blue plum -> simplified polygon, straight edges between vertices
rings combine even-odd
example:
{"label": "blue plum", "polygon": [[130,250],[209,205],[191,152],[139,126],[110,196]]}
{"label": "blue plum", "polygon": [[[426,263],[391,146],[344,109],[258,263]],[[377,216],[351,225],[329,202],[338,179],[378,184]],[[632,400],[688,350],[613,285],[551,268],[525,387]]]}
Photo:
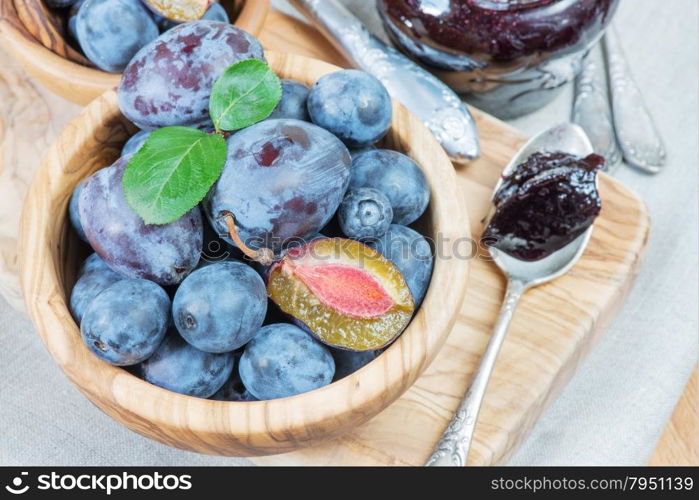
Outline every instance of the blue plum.
{"label": "blue plum", "polygon": [[282,91],[282,96],[278,105],[269,117],[270,119],[287,118],[309,121],[310,119],[307,109],[307,100],[309,92],[309,88],[301,82],[288,79],[281,79]]}
{"label": "blue plum", "polygon": [[186,395],[202,398],[209,398],[218,391],[229,378],[233,370],[234,360],[233,353],[209,353],[196,349],[174,332],[170,332],[165,338],[152,356],[143,362],[140,367],[142,378],[150,383],[171,391]]}
{"label": "blue plum", "polygon": [[243,384],[237,371],[234,369],[231,376],[223,385],[211,398],[212,400],[227,401],[258,401],[258,399],[247,390]]}
{"label": "blue plum", "polygon": [[430,194],[428,182],[420,167],[410,158],[396,151],[380,149],[365,152],[353,158],[350,185],[350,189],[365,187],[377,189],[386,195],[390,201],[393,211],[393,224],[409,225],[419,218],[425,211],[430,201]]}
{"label": "blue plum", "polygon": [[229,23],[229,17],[224,7],[219,3],[213,3],[207,10],[201,19]]}
{"label": "blue plum", "polygon": [[149,137],[152,131],[141,130],[135,134],[130,137],[126,142],[122,148],[121,152],[121,156],[131,155],[137,152]]}
{"label": "blue plum", "polygon": [[206,127],[209,121],[209,99],[213,83],[228,67],[239,61],[252,58],[264,60],[262,46],[257,40],[243,30],[227,23],[205,20],[201,20],[182,24],[168,31],[139,51],[124,70],[118,89],[118,100],[121,111],[130,120],[142,129],[151,129],[173,125]]}
{"label": "blue plum", "polygon": [[120,274],[113,272],[95,252],[86,259],[78,273],[77,280],[71,292],[70,301],[70,307],[74,317],[79,324],[85,312],[85,311],[96,296],[113,284],[124,279]]}
{"label": "blue plum", "polygon": [[331,382],[335,371],[334,360],[328,348],[298,327],[288,324],[274,324],[263,327],[246,347],[240,361],[239,372],[244,386],[257,398],[263,400],[287,397],[307,392],[325,386]]}
{"label": "blue plum", "polygon": [[330,219],[336,211],[345,193],[349,180],[350,157],[346,147],[330,133],[308,122],[290,119],[275,119],[263,121],[240,131],[228,139],[228,157],[221,176],[209,193],[206,211],[216,232],[227,235],[227,228],[220,215],[232,213],[236,222],[236,231],[244,243],[253,249],[270,248],[277,252],[291,239],[306,239],[317,233]]}
{"label": "blue plum", "polygon": [[352,158],[354,158],[359,155],[365,152],[374,150],[377,148],[373,145],[370,145],[366,146],[362,146],[355,148],[349,148],[349,151]]}
{"label": "blue plum", "polygon": [[79,197],[79,213],[83,228],[91,246],[112,269],[127,277],[148,279],[163,285],[174,285],[180,283],[197,265],[201,254],[203,241],[203,222],[199,207],[194,208],[176,221],[165,225],[146,225],[125,201],[121,180],[129,157],[122,157],[111,166],[101,169],[86,180]]}
{"label": "blue plum", "polygon": [[[219,236],[208,221],[204,221],[204,236],[202,253],[197,269],[213,263],[231,260],[243,260],[245,254],[236,247],[231,245]],[[205,204],[201,204],[202,210],[206,213]]]}
{"label": "blue plum", "polygon": [[81,329],[82,339],[91,351],[101,359],[113,365],[122,366],[134,365],[143,361],[151,356],[159,346],[166,332],[170,317],[170,300],[165,291],[153,282],[137,279],[123,279],[113,284],[104,290],[92,300],[82,318]]}
{"label": "blue plum", "polygon": [[121,72],[140,49],[158,37],[159,30],[148,9],[138,0],[86,0],[81,6],[78,12],[75,23],[75,31],[81,48],[89,60],[102,70],[114,73]]}
{"label": "blue plum", "polygon": [[370,188],[360,188],[348,191],[338,210],[338,220],[343,233],[350,238],[362,240],[381,237],[387,231],[393,218],[393,212],[390,202],[386,196],[376,189]]}
{"label": "blue plum", "polygon": [[357,70],[343,70],[323,76],[312,87],[308,97],[308,111],[313,122],[336,135],[350,147],[359,147],[369,145],[381,139],[389,129],[392,117],[392,109],[390,96],[381,82],[373,76],[365,72]]}
{"label": "blue plum", "polygon": [[52,8],[63,8],[72,6],[74,4],[80,0],[44,0],[47,5],[48,6]]}
{"label": "blue plum", "polygon": [[402,273],[413,296],[416,307],[421,303],[429,286],[433,264],[433,257],[431,247],[425,238],[414,230],[404,226],[392,224],[387,232],[379,239],[367,242],[367,244],[378,251],[393,263]]}
{"label": "blue plum", "polygon": [[81,265],[79,269],[77,274],[76,279],[80,279],[84,274],[96,271],[101,271],[110,269],[108,265],[95,253],[93,253],[85,259]]}
{"label": "blue plum", "polygon": [[77,14],[80,8],[85,1],[86,0],[77,0],[72,4],[70,9],[68,13],[68,20],[67,25],[68,31],[71,37],[77,42],[77,32],[76,28],[77,18]]}
{"label": "blue plum", "polygon": [[235,364],[231,375],[224,385],[210,398],[214,400],[225,401],[255,401],[259,400],[247,390],[242,382],[239,373],[238,368],[242,354],[242,350],[239,350],[234,353]]}
{"label": "blue plum", "polygon": [[69,218],[72,226],[79,238],[84,241],[88,241],[80,220],[78,206],[79,208],[79,199],[81,191],[85,181],[81,181],[74,189],[69,202]]}
{"label": "blue plum", "polygon": [[355,372],[375,359],[384,350],[366,351],[357,352],[338,349],[331,349],[335,364],[335,370],[334,381],[339,380]]}
{"label": "blue plum", "polygon": [[195,271],[182,282],[177,291],[173,303],[173,313],[175,325],[184,339],[192,345],[203,351],[214,353],[230,352],[243,346],[257,333],[265,318],[267,306],[267,296],[265,284],[262,279],[252,268],[241,262],[228,261],[210,264]]}

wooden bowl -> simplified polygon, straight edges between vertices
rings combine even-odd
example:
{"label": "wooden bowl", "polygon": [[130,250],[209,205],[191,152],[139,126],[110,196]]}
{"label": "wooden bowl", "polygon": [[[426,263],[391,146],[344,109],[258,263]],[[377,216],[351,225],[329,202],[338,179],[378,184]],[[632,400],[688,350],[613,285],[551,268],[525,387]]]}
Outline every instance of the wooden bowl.
{"label": "wooden bowl", "polygon": [[[36,8],[24,17],[24,21],[29,22],[28,17],[32,18],[31,26],[26,25],[18,14],[18,10],[36,3],[38,0],[0,0],[0,32],[3,48],[7,50],[30,76],[54,93],[76,104],[85,105],[106,91],[116,87],[120,79],[120,74],[109,73],[71,60],[70,49],[57,32],[47,32],[53,24],[50,19],[41,17],[45,14]],[[223,5],[227,8],[235,25],[256,36],[260,33],[269,9],[269,0],[226,0]],[[43,30],[45,36],[39,36],[38,32]]]}
{"label": "wooden bowl", "polygon": [[[92,402],[113,418],[136,432],[173,446],[204,453],[226,455],[256,455],[281,453],[332,438],[368,420],[390,404],[412,385],[438,352],[450,332],[464,298],[467,283],[468,261],[454,258],[436,258],[431,284],[423,304],[404,333],[377,359],[352,375],[323,388],[290,398],[258,402],[223,402],[193,398],[161,389],[96,358],[82,342],[79,330],[69,311],[68,300],[78,265],[87,254],[85,247],[69,229],[67,210],[70,194],[79,182],[116,159],[122,144],[134,129],[119,112],[115,92],[110,90],[90,104],[62,133],[48,151],[28,193],[23,210],[19,243],[20,275],[28,310],[47,349],[64,372]],[[432,191],[432,200],[428,211],[418,222],[421,231],[433,239],[451,242],[471,234],[453,167],[439,144],[421,122],[400,105],[394,102],[393,122],[385,144],[412,157],[423,167]],[[341,69],[328,63],[295,55],[267,52],[267,59],[278,75],[313,84],[321,75]]]}

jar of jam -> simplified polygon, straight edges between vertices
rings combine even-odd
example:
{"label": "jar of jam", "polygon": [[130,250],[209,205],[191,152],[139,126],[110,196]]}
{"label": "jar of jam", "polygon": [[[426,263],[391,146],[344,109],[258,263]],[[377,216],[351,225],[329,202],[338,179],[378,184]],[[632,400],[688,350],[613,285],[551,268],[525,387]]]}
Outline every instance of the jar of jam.
{"label": "jar of jam", "polygon": [[394,43],[408,55],[431,69],[475,106],[501,118],[513,118],[534,111],[552,100],[564,84],[572,80],[580,72],[582,58],[599,39],[610,22],[620,0],[378,0],[378,8],[387,30]]}

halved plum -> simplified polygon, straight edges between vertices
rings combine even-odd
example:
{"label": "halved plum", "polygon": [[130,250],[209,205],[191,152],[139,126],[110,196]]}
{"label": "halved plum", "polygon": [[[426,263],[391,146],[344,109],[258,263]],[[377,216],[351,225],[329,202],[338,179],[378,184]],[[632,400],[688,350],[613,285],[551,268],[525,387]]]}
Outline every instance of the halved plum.
{"label": "halved plum", "polygon": [[413,298],[405,280],[398,268],[378,252],[357,241],[340,238],[321,238],[289,250],[269,271],[267,289],[270,297],[282,311],[292,317],[303,327],[330,346],[355,351],[368,351],[382,348],[394,340],[408,325],[415,309]]}

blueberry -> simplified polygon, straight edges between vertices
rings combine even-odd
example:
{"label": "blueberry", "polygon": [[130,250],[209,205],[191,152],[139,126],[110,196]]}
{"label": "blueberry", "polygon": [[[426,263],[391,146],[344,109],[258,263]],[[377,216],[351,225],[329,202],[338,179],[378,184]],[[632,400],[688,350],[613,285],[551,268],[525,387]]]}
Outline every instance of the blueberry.
{"label": "blueberry", "polygon": [[334,361],[329,349],[310,335],[294,325],[286,324],[274,324],[263,327],[246,347],[240,362],[239,371],[244,385],[256,398],[263,400],[287,397],[307,392],[325,386],[331,382],[335,371]]}
{"label": "blueberry", "polygon": [[70,298],[70,307],[74,317],[78,323],[80,323],[86,310],[96,296],[113,284],[124,279],[122,276],[112,271],[102,259],[95,252],[86,259],[78,273],[77,280],[72,290]]}
{"label": "blueberry", "polygon": [[138,0],[86,0],[78,11],[75,28],[79,44],[85,54],[96,66],[105,71],[116,73],[121,72],[127,65],[133,56],[143,47],[158,37],[159,31],[157,26],[147,8]]}
{"label": "blueberry", "polygon": [[74,189],[69,202],[69,218],[73,228],[80,239],[87,242],[87,238],[81,223],[79,213],[79,199],[81,191],[85,181],[81,181]]}
{"label": "blueberry", "polygon": [[348,191],[338,210],[338,220],[343,233],[350,238],[362,240],[381,237],[388,230],[393,217],[393,211],[390,202],[386,196],[376,189],[370,188],[360,188]]}
{"label": "blueberry", "polygon": [[196,349],[174,332],[170,332],[162,342],[153,355],[141,364],[141,377],[150,383],[171,391],[200,398],[209,398],[221,388],[231,375],[234,363],[233,353],[209,353]]}
{"label": "blueberry", "polygon": [[375,249],[396,265],[403,275],[413,296],[416,307],[422,302],[430,282],[433,264],[433,255],[429,244],[423,236],[408,227],[392,224],[387,232],[380,239],[373,241],[368,241],[367,245]]}
{"label": "blueberry", "polygon": [[307,121],[310,120],[307,109],[307,100],[309,92],[309,88],[305,85],[297,81],[286,79],[281,80],[282,90],[282,96],[280,102],[272,113],[269,118],[289,118]]}
{"label": "blueberry", "polygon": [[365,187],[375,188],[385,194],[390,201],[393,209],[393,224],[409,225],[417,219],[425,212],[430,200],[430,191],[425,175],[417,164],[410,158],[396,151],[378,149],[365,152],[353,158],[350,179],[350,189]]}
{"label": "blueberry", "polygon": [[267,296],[265,284],[260,276],[250,267],[240,262],[229,261],[209,264],[195,271],[184,280],[177,290],[173,304],[173,314],[176,327],[186,341],[201,350],[213,353],[229,352],[244,346],[257,332],[264,322],[267,306]]}
{"label": "blueberry", "polygon": [[334,381],[339,380],[355,372],[375,359],[384,350],[368,351],[364,351],[356,352],[338,349],[332,349],[332,353],[335,363],[335,370]]}
{"label": "blueberry", "polygon": [[351,147],[358,147],[372,144],[382,138],[389,129],[392,116],[391,100],[388,93],[379,80],[367,73],[357,70],[345,70],[322,76],[311,89],[308,99],[308,111],[313,122],[333,133]]}
{"label": "blueberry", "polygon": [[158,347],[164,337],[170,318],[170,300],[164,290],[153,282],[139,279],[124,279],[109,286],[92,300],[82,318],[81,331],[83,340],[93,353],[103,360],[114,365],[123,366],[136,364],[150,357]]}
{"label": "blueberry", "polygon": [[146,141],[152,132],[153,131],[147,130],[141,130],[135,134],[130,137],[126,142],[122,148],[121,153],[121,157],[136,153]]}

